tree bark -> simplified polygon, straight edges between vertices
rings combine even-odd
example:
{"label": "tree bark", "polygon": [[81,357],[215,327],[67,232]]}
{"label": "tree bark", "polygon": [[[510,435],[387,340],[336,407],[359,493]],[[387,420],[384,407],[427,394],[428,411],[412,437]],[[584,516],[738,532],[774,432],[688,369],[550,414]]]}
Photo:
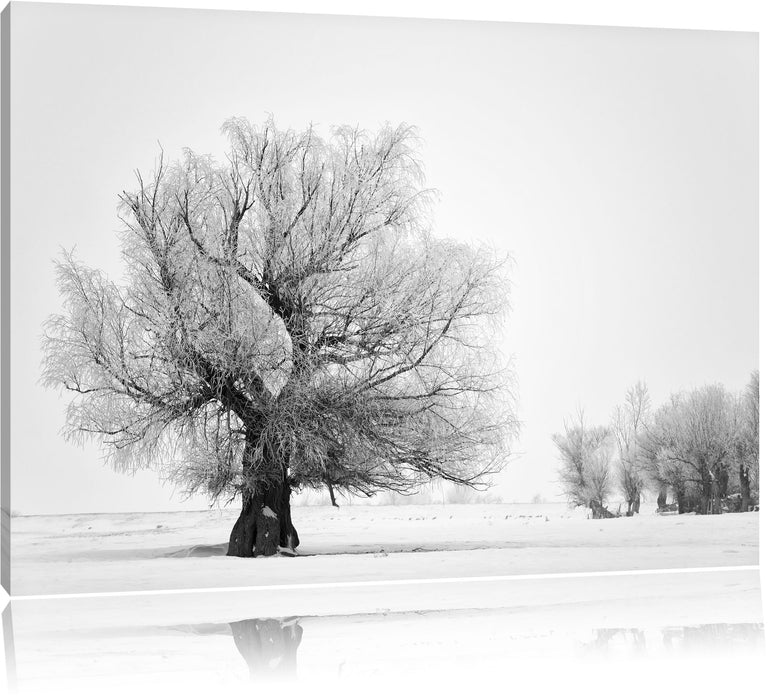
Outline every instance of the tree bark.
{"label": "tree bark", "polygon": [[328,480],[326,481],[329,493],[332,506],[339,508],[339,506],[336,501],[335,496],[334,490],[331,481]]}
{"label": "tree bark", "polygon": [[657,499],[657,503],[658,509],[664,509],[667,504],[667,494],[668,490],[665,485],[661,485],[658,494]]}
{"label": "tree bark", "polygon": [[725,468],[720,468],[722,469],[718,469],[717,478],[719,485],[719,490],[720,500],[725,498],[729,495],[730,487],[729,480],[730,476],[730,472]]}
{"label": "tree bark", "polygon": [[627,508],[626,517],[631,517],[634,515],[639,513],[640,507],[640,497],[641,496],[637,495],[630,498],[627,502],[628,510]]}
{"label": "tree bark", "polygon": [[[290,505],[291,487],[286,465],[277,465],[267,462],[271,457],[264,454],[265,464],[271,465],[267,470],[272,479],[252,492],[246,489],[242,494],[242,510],[231,532],[227,555],[242,557],[273,556],[281,549],[292,554],[299,544],[299,538],[291,519]],[[244,462],[245,469],[251,457],[247,447]]]}
{"label": "tree bark", "polygon": [[591,508],[592,514],[593,519],[598,519],[613,518],[616,516],[606,508],[605,508],[601,502],[594,499],[589,502],[589,507]]}
{"label": "tree bark", "polygon": [[715,477],[712,481],[711,485],[710,504],[710,510],[712,514],[721,514],[721,504],[720,485],[718,479]]}
{"label": "tree bark", "polygon": [[698,497],[698,505],[695,511],[699,514],[711,514],[713,511],[713,475],[708,471],[704,471],[701,481],[700,489],[700,493]]}
{"label": "tree bark", "polygon": [[739,466],[739,475],[741,499],[741,506],[740,508],[741,512],[748,512],[751,501],[751,489],[749,475],[749,470],[742,462]]}
{"label": "tree bark", "polygon": [[688,512],[690,508],[689,498],[687,497],[683,488],[675,487],[675,495],[678,513],[683,514]]}

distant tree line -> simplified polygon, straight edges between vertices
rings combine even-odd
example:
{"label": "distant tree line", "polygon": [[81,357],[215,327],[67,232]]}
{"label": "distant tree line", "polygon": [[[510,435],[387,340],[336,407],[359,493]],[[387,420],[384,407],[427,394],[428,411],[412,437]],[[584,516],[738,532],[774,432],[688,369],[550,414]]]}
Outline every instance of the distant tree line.
{"label": "distant tree line", "polygon": [[637,514],[647,493],[657,494],[658,510],[676,510],[681,513],[715,514],[725,512],[745,512],[759,505],[759,372],[754,370],[746,387],[735,394],[715,384],[673,394],[665,404],[653,409],[646,385],[640,382],[627,390],[623,403],[616,407],[608,425],[589,425],[582,410],[571,420],[565,423],[563,432],[552,436],[560,457],[559,480],[570,504],[590,508],[594,518],[615,517],[609,506],[610,500],[619,496],[627,505],[626,516]]}

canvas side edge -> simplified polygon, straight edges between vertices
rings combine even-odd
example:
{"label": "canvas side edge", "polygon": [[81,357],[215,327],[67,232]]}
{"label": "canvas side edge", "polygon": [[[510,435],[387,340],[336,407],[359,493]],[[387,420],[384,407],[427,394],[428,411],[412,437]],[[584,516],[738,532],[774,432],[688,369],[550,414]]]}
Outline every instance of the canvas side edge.
{"label": "canvas side edge", "polygon": [[10,560],[11,544],[11,517],[10,432],[10,221],[10,94],[11,26],[10,21],[11,5],[7,4],[0,15],[1,73],[0,118],[2,125],[0,129],[0,148],[2,152],[2,161],[0,169],[0,196],[2,201],[0,222],[0,454],[0,585],[11,595],[11,564]]}

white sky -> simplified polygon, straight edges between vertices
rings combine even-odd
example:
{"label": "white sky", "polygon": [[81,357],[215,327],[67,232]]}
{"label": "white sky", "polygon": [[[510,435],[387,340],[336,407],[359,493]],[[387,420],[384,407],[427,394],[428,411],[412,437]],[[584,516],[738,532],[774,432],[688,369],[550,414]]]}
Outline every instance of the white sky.
{"label": "white sky", "polygon": [[83,259],[119,276],[117,193],[133,186],[133,169],[149,170],[161,144],[171,156],[185,146],[220,156],[225,145],[218,128],[232,114],[259,122],[271,111],[280,126],[355,124],[368,128],[403,121],[419,127],[429,185],[441,191],[434,218],[438,235],[489,241],[516,259],[515,292],[505,348],[516,355],[522,427],[517,458],[500,477],[496,492],[506,500],[528,500],[538,491],[552,499],[557,462],[550,436],[579,405],[593,421],[606,421],[628,385],[643,378],[658,402],[674,390],[717,381],[738,389],[758,363],[757,190],[757,38],[754,34],[257,14],[16,4],[12,22],[12,508],[23,513],[164,510],[206,506],[205,498],[184,503],[150,471],[133,477],[115,474],[101,462],[97,449],[64,444],[60,436],[65,398],[39,386],[41,322],[59,306],[51,261],[62,247],[75,247]]}

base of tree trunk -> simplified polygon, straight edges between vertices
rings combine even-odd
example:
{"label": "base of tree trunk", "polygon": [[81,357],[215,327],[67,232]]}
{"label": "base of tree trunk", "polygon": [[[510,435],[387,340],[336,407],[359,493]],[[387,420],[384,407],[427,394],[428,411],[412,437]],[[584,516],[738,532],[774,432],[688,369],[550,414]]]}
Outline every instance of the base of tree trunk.
{"label": "base of tree trunk", "polygon": [[748,512],[751,501],[751,492],[749,476],[749,470],[744,465],[740,465],[739,470],[740,489],[741,497],[741,504],[740,508],[741,512]]}
{"label": "base of tree trunk", "polygon": [[299,544],[298,534],[291,521],[290,506],[290,486],[284,481],[276,486],[268,487],[262,491],[252,494],[244,493],[242,510],[231,532],[227,555],[241,557],[272,556],[280,552],[293,554]]}
{"label": "base of tree trunk", "polygon": [[718,493],[712,492],[704,493],[697,499],[688,499],[688,503],[685,512],[693,512],[704,515],[721,513],[721,500]]}
{"label": "base of tree trunk", "polygon": [[607,509],[599,502],[595,501],[591,501],[590,504],[593,519],[599,519],[612,518],[617,517]]}
{"label": "base of tree trunk", "polygon": [[628,501],[627,503],[628,509],[627,507],[626,517],[631,517],[634,515],[639,513],[640,507],[640,498],[636,496],[636,498]]}
{"label": "base of tree trunk", "polygon": [[699,497],[693,497],[681,490],[676,489],[676,502],[678,513],[683,514],[694,512],[703,514],[705,512],[704,507],[703,499]]}

